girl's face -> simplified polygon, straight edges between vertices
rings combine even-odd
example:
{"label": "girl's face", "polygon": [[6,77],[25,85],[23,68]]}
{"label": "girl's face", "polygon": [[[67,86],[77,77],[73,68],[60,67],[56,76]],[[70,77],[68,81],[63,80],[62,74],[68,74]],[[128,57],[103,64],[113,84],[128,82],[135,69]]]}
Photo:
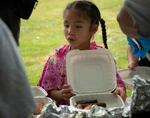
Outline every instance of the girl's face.
{"label": "girl's face", "polygon": [[83,15],[82,12],[81,12],[77,10],[72,9],[70,10],[66,10],[64,14],[64,32],[65,36],[71,47],[71,49],[79,49],[83,50],[85,49],[89,49],[90,44],[90,40],[92,36],[97,30],[97,26],[93,25],[91,25],[91,20],[87,17],[85,16],[87,15]]}

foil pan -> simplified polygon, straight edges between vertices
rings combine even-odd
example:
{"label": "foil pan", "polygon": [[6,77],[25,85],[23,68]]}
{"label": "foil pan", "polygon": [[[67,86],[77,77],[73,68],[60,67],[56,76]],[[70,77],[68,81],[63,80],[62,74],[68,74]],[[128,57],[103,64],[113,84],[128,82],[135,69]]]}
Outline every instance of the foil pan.
{"label": "foil pan", "polygon": [[127,105],[125,106],[122,114],[125,117],[129,117],[133,118],[131,117],[136,116],[136,113],[139,117],[140,114],[148,113],[149,112],[150,114],[150,77],[149,79],[141,78],[140,76],[136,75],[133,78],[133,80],[134,86],[133,86],[131,98]]}

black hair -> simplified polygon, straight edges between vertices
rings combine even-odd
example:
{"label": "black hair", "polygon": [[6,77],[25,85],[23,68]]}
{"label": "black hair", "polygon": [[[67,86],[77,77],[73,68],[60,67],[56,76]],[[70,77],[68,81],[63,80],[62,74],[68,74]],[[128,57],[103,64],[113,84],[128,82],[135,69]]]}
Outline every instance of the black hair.
{"label": "black hair", "polygon": [[75,1],[74,1],[68,4],[64,12],[69,9],[76,9],[86,13],[87,16],[91,19],[91,23],[94,24],[100,25],[99,24],[99,23],[101,24],[102,32],[103,41],[105,48],[108,48],[107,43],[107,38],[106,29],[105,22],[101,17],[100,11],[99,10],[97,6],[93,3],[87,0],[77,0]]}

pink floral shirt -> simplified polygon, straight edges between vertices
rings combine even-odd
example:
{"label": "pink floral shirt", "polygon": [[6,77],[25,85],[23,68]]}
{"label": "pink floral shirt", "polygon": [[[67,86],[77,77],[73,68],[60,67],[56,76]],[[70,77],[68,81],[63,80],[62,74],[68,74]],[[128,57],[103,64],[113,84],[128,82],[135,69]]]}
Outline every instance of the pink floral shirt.
{"label": "pink floral shirt", "polygon": [[[64,46],[57,50],[54,56],[50,57],[49,58],[46,63],[43,70],[42,75],[39,81],[38,85],[45,89],[47,91],[54,89],[61,89],[65,83],[66,84],[67,84],[66,71],[66,55],[70,50],[70,46],[68,45],[64,45]],[[116,73],[117,83],[118,86],[120,87],[124,87],[124,84],[120,77],[118,73]],[[103,48],[102,47],[97,45],[95,42],[91,42],[90,46],[90,50],[94,50],[99,48]]]}

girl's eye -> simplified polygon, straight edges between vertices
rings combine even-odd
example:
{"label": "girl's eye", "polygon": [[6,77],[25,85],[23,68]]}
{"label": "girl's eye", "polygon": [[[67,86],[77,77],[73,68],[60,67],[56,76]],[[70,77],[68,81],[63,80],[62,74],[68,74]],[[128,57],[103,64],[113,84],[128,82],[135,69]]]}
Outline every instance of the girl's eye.
{"label": "girl's eye", "polygon": [[66,24],[65,25],[64,23],[64,27],[67,28],[70,26]]}
{"label": "girl's eye", "polygon": [[82,28],[81,24],[80,26],[76,26],[76,28]]}

